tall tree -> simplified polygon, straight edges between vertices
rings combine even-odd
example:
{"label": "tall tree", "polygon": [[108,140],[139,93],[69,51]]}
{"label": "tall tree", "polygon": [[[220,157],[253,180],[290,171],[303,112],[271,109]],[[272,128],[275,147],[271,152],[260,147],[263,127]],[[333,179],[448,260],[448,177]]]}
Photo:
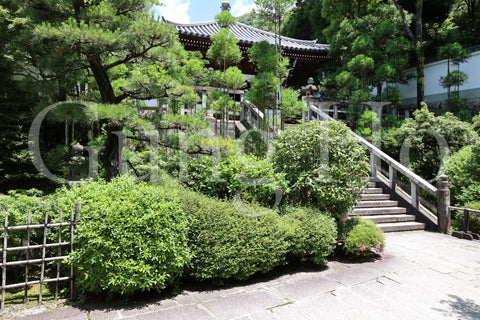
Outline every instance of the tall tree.
{"label": "tall tree", "polygon": [[[65,73],[84,68],[94,79],[94,83],[103,103],[116,104],[128,98],[148,99],[168,95],[167,90],[175,86],[172,80],[165,79],[165,71],[169,65],[180,62],[175,56],[175,51],[179,52],[180,45],[176,42],[174,28],[154,19],[150,9],[154,2],[150,0],[126,1],[100,0],[101,1],[65,0],[56,2],[46,1],[34,1],[32,6],[25,0],[24,15],[34,19],[33,39],[29,44],[50,44],[55,45],[58,55],[75,57],[70,65],[65,65]],[[44,20],[45,15],[55,16],[56,20]]]}
{"label": "tall tree", "polygon": [[317,40],[321,43],[326,43],[326,38],[322,31],[329,26],[329,21],[322,16],[322,8],[323,2],[316,0],[297,0],[295,6],[291,11],[292,12],[284,24],[282,30],[282,34],[289,37],[300,39],[304,39]]}

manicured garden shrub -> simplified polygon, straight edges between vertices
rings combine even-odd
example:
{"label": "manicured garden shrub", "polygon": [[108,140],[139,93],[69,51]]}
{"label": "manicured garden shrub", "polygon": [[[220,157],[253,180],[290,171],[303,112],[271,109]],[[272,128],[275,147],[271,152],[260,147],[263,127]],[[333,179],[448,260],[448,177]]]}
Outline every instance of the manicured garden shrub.
{"label": "manicured garden shrub", "polygon": [[275,169],[279,172],[284,173],[291,189],[287,196],[291,202],[316,207],[322,212],[327,213],[336,218],[344,216],[350,208],[352,208],[359,199],[359,195],[353,191],[365,185],[368,174],[368,164],[364,147],[360,146],[355,138],[350,135],[350,129],[342,123],[329,121],[321,122],[313,121],[289,128],[280,135],[275,142],[275,147],[272,158]]}
{"label": "manicured garden shrub", "polygon": [[269,160],[261,160],[251,155],[243,156],[232,156],[220,159],[209,156],[188,159],[186,173],[180,176],[184,184],[207,195],[216,197],[222,199],[231,199],[237,196],[247,201],[254,201],[266,206],[272,206],[276,201],[276,193],[281,194],[287,190],[287,184],[283,173],[275,172],[273,165]]}
{"label": "manicured garden shrub", "polygon": [[336,224],[332,218],[327,215],[322,214],[317,210],[309,208],[291,208],[287,213],[282,216],[282,227],[285,231],[286,238],[289,243],[289,252],[295,257],[303,261],[310,260],[317,264],[321,265],[326,264],[326,259],[333,251],[335,247],[337,238],[337,229]]}
{"label": "manicured garden shrub", "polygon": [[470,146],[466,146],[451,156],[447,163],[445,172],[449,179],[449,184],[451,192],[452,202],[463,204],[467,199],[462,200],[462,189],[467,188],[472,185],[476,185],[480,180],[480,143]]}
{"label": "manicured garden shrub", "polygon": [[258,272],[266,272],[281,264],[285,263],[285,256],[289,246],[279,226],[279,217],[276,212],[263,208],[254,206],[248,207],[240,207],[231,202],[222,201],[191,191],[183,190],[181,198],[184,210],[192,221],[192,227],[189,236],[189,242],[193,257],[189,272],[191,276],[198,280],[216,279],[215,280],[232,278],[242,280]]}
{"label": "manicured garden shrub", "polygon": [[377,252],[381,252],[385,246],[385,241],[384,236],[381,230],[373,221],[355,217],[355,218],[348,220],[342,228],[342,236],[344,244],[344,249],[347,254],[359,255],[366,254],[372,251]]}
{"label": "manicured garden shrub", "polygon": [[78,282],[81,292],[106,293],[110,295],[121,294],[130,294],[140,291],[163,289],[183,272],[184,267],[189,261],[191,256],[187,245],[188,221],[175,194],[165,186],[155,186],[136,181],[129,177],[119,177],[108,183],[104,181],[93,182],[70,188],[62,188],[52,197],[57,209],[72,209],[76,201],[83,203],[75,240],[76,246],[71,263],[78,268]]}
{"label": "manicured garden shrub", "polygon": [[448,144],[450,155],[455,153],[465,146],[474,144],[479,141],[479,137],[470,123],[459,120],[457,117],[450,113],[444,115],[438,116],[428,110],[428,108],[425,104],[421,109],[416,110],[413,114],[414,118],[405,119],[400,127],[383,132],[382,141],[383,144],[382,149],[391,156],[399,160],[401,148],[408,138],[410,137],[409,165],[412,170],[423,178],[429,180],[435,178],[441,169],[442,161],[447,159],[441,159],[441,150],[435,136],[443,138]]}

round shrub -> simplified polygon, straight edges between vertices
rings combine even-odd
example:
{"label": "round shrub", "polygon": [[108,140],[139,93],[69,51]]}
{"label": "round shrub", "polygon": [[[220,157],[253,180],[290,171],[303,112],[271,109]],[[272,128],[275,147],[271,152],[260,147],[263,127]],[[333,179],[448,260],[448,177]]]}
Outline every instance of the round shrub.
{"label": "round shrub", "polygon": [[460,198],[462,195],[462,189],[477,184],[480,179],[480,143],[464,147],[450,157],[446,165],[445,173],[449,177],[449,181],[452,199],[457,202],[465,202]]}
{"label": "round shrub", "polygon": [[314,206],[322,212],[329,213],[332,217],[339,218],[345,215],[349,209],[353,207],[360,196],[353,191],[365,185],[368,174],[368,163],[365,150],[350,133],[350,129],[345,124],[338,122],[324,121],[320,122],[314,121],[289,128],[280,135],[275,142],[275,147],[272,158],[276,170],[285,174],[290,187],[288,197],[291,202]]}
{"label": "round shrub", "polygon": [[187,245],[188,221],[174,193],[165,187],[148,185],[128,177],[120,177],[108,183],[104,181],[91,182],[70,188],[61,188],[52,198],[58,209],[70,210],[78,200],[83,204],[75,240],[76,245],[71,263],[78,268],[78,284],[82,293],[90,292],[97,293],[105,292],[110,295],[119,294],[131,294],[138,291],[161,290],[183,272],[184,265],[188,263],[191,256]]}
{"label": "round shrub", "polygon": [[282,216],[282,227],[285,231],[286,238],[289,243],[289,252],[295,257],[303,261],[310,260],[317,264],[322,265],[326,263],[326,259],[333,251],[336,245],[337,233],[336,224],[332,218],[308,208],[295,208]]}
{"label": "round shrub", "polygon": [[[232,203],[211,198],[192,191],[184,190],[181,197],[184,210],[192,220],[192,226],[189,237],[189,241],[193,256],[189,274],[198,280],[234,278],[240,280],[246,279],[253,274],[259,272],[266,272],[284,263],[288,245],[279,226],[279,218],[276,212],[260,207],[239,208]],[[251,214],[244,210],[249,209]]]}
{"label": "round shrub", "polygon": [[381,230],[373,221],[359,218],[354,218],[347,221],[344,227],[344,248],[347,254],[361,255],[366,254],[372,251],[379,252],[377,251],[382,251],[385,246],[385,241],[384,236]]}

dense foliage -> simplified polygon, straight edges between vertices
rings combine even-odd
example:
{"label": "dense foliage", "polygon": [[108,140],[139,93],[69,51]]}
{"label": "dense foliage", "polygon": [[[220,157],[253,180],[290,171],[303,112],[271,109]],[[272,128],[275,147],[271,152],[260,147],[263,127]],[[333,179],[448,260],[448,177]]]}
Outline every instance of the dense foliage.
{"label": "dense foliage", "polygon": [[[453,154],[465,146],[473,144],[477,142],[479,138],[477,134],[469,123],[461,121],[451,113],[435,116],[425,105],[424,107],[413,112],[414,118],[405,119],[400,127],[389,130],[383,135],[382,140],[384,150],[389,154],[400,160],[423,178],[428,179],[432,179],[436,177],[439,172],[443,172],[445,163],[449,154]],[[400,155],[402,148],[405,150],[404,157]]]}
{"label": "dense foliage", "polygon": [[446,165],[445,172],[449,178],[450,187],[452,198],[452,202],[457,202],[458,200],[462,204],[476,200],[480,200],[480,198],[474,199],[464,194],[464,188],[467,189],[472,186],[477,185],[480,180],[480,143],[473,145],[469,145],[464,147],[450,157]]}
{"label": "dense foliage", "polygon": [[235,155],[224,158],[217,158],[209,156],[193,157],[188,159],[184,171],[177,171],[171,172],[175,175],[186,185],[207,195],[223,199],[241,198],[245,200],[257,202],[267,206],[272,206],[277,202],[277,194],[280,202],[281,197],[287,190],[287,184],[284,178],[284,174],[275,172],[272,163],[267,160],[260,160],[255,157],[250,155],[242,156]]}
{"label": "dense foliage", "polygon": [[330,217],[319,212],[312,208],[294,208],[289,208],[282,218],[282,227],[285,231],[285,235],[289,245],[289,251],[293,257],[302,261],[311,260],[315,263],[321,265],[325,264],[327,258],[333,251],[335,247],[337,236],[337,230],[335,221]]}
{"label": "dense foliage", "polygon": [[365,149],[358,144],[357,140],[349,134],[350,129],[342,123],[336,122],[309,122],[290,128],[282,133],[275,142],[272,160],[277,171],[284,173],[291,189],[288,195],[288,200],[297,203],[314,206],[323,212],[328,213],[333,217],[340,218],[358,201],[358,195],[352,191],[362,187],[368,175]]}
{"label": "dense foliage", "polygon": [[189,243],[193,256],[189,274],[199,280],[233,278],[243,280],[258,272],[266,272],[281,264],[285,263],[285,258],[288,248],[288,244],[279,226],[279,218],[277,213],[264,208],[252,206],[244,206],[240,203],[234,205],[230,202],[222,201],[207,197],[200,194],[185,190],[181,194],[181,200],[185,213],[192,219],[192,226],[189,236]]}
{"label": "dense foliage", "polygon": [[106,293],[110,295],[135,293],[140,291],[157,290],[163,289],[183,273],[184,266],[189,263],[191,255],[187,243],[187,237],[189,222],[185,215],[174,191],[167,186],[156,186],[136,182],[133,178],[121,177],[107,183],[102,181],[86,183],[72,188],[61,188],[52,198],[54,209],[64,209],[67,213],[78,200],[83,204],[75,240],[76,246],[71,263],[78,268],[77,282],[82,292]]}

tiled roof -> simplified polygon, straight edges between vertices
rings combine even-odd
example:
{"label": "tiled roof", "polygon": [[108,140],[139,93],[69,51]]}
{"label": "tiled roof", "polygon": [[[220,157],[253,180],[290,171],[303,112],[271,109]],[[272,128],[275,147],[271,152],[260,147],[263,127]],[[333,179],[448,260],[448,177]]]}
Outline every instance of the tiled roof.
{"label": "tiled roof", "polygon": [[[239,41],[240,44],[248,44],[252,45],[265,40],[271,44],[275,44],[275,34],[258,29],[239,22],[237,22],[229,28],[229,29]],[[166,23],[174,26],[179,34],[189,35],[198,37],[209,38],[220,30],[219,25],[214,21],[197,23],[181,24],[163,19]],[[327,53],[329,50],[329,45],[316,43],[316,40],[300,40],[282,36],[282,48],[286,49],[302,51],[319,52],[323,52]]]}

